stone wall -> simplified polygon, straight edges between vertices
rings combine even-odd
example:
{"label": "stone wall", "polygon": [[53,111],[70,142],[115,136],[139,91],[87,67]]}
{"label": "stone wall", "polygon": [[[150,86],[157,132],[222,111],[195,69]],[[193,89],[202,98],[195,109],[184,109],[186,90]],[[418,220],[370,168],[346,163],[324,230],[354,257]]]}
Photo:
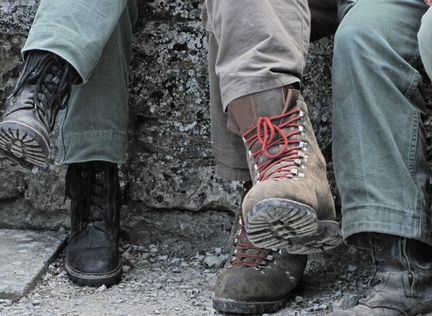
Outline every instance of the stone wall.
{"label": "stone wall", "polygon": [[[238,207],[240,185],[236,183],[226,183],[215,175],[210,145],[206,55],[206,39],[200,23],[201,0],[155,0],[140,2],[140,18],[135,33],[130,90],[130,143],[127,162],[122,167],[122,185],[124,198],[123,227],[133,242],[156,242],[162,240],[211,241],[218,244],[226,237],[232,218],[232,211]],[[0,169],[0,227],[48,229],[58,229],[68,224],[68,202],[63,198],[65,167],[52,167],[50,171],[23,175]],[[0,100],[4,100],[11,89],[20,69],[19,52],[24,42],[37,6],[37,1],[0,0]],[[319,141],[327,157],[330,158],[330,78],[331,42],[326,38],[312,46],[308,68],[304,78],[304,94],[310,106],[312,120],[315,125]]]}

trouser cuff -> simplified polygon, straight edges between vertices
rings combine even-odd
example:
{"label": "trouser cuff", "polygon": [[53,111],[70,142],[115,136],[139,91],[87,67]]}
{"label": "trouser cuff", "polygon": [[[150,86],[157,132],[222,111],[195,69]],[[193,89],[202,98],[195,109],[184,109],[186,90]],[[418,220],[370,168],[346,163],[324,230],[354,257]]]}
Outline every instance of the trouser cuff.
{"label": "trouser cuff", "polygon": [[58,146],[59,150],[59,156],[58,163],[65,164],[77,163],[97,160],[115,163],[122,163],[125,161],[125,157],[127,142],[127,133],[114,133],[111,131],[93,131],[91,132],[87,132],[72,134],[68,134],[68,137],[60,138]]}
{"label": "trouser cuff", "polygon": [[342,234],[345,241],[356,246],[363,248],[368,248],[367,241],[363,238],[359,238],[359,234],[366,233],[380,233],[418,240],[432,246],[431,231],[427,224],[427,219],[420,216],[418,212],[408,211],[400,209],[396,209],[381,207],[363,207],[357,209],[343,210],[342,223]]}
{"label": "trouser cuff", "polygon": [[52,25],[48,24],[44,24],[44,26],[33,26],[26,43],[21,52],[24,58],[25,53],[31,50],[41,50],[48,51],[59,56],[71,64],[81,77],[83,83],[87,82],[95,66],[99,60],[101,52],[98,47],[87,47],[83,50],[82,43],[82,39],[74,32],[67,28],[56,24]]}

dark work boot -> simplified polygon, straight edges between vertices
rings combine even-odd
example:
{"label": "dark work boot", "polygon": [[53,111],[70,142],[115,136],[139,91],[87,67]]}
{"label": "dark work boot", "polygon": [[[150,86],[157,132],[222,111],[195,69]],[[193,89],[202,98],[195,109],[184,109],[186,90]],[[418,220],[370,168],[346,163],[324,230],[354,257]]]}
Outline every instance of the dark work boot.
{"label": "dark work boot", "polygon": [[22,171],[30,170],[35,166],[45,168],[50,154],[50,133],[53,129],[58,111],[67,103],[72,84],[78,77],[74,69],[65,61],[56,55],[45,51],[30,51],[27,56],[23,69],[11,95],[7,98],[2,118],[0,122],[0,165],[9,166]]}
{"label": "dark work boot", "polygon": [[328,314],[334,316],[412,316],[432,312],[432,251],[431,247],[418,241],[389,235],[378,234],[369,235],[373,249],[373,257],[377,265],[377,271],[374,277],[370,281],[370,288],[365,299],[360,300],[358,305],[353,308]]}
{"label": "dark work boot", "polygon": [[315,138],[314,132],[308,116],[308,109],[299,91],[290,85],[281,88],[255,93],[235,100],[228,106],[228,120],[230,129],[243,137],[251,175],[254,184],[242,203],[243,216],[249,240],[257,246],[265,248],[284,248],[291,254],[310,254],[333,248],[342,243],[333,200],[326,174],[326,163]]}
{"label": "dark work boot", "polygon": [[238,214],[234,223],[232,231],[232,245],[231,258],[219,274],[214,288],[213,307],[222,313],[239,314],[257,314],[274,312],[284,307],[292,291],[301,280],[307,260],[307,256],[289,254],[284,250],[274,250],[258,248],[249,242],[243,224],[242,215]]}
{"label": "dark work boot", "polygon": [[103,284],[109,286],[117,283],[121,280],[122,268],[118,247],[120,222],[120,192],[117,165],[112,163],[95,161],[68,165],[66,180],[66,194],[71,200],[71,235],[68,243],[65,267],[71,280],[80,285],[91,286],[99,286]]}

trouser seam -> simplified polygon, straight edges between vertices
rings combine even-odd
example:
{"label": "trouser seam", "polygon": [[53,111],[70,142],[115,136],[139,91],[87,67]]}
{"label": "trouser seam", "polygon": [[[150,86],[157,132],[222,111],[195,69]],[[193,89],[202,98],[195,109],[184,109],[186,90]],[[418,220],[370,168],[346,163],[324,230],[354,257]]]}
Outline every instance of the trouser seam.
{"label": "trouser seam", "polygon": [[411,177],[414,179],[416,172],[416,155],[417,151],[418,135],[419,124],[418,115],[415,110],[411,110],[412,114],[411,141],[409,147],[408,163],[408,167]]}

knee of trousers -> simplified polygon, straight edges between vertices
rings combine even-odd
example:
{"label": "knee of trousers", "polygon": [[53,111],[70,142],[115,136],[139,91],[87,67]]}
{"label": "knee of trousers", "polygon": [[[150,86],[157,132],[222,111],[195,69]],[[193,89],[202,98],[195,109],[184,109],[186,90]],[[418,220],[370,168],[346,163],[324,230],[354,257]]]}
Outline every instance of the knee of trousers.
{"label": "knee of trousers", "polygon": [[412,38],[405,40],[400,39],[407,34],[394,34],[394,32],[388,32],[388,23],[374,20],[367,18],[363,20],[357,17],[353,18],[348,14],[343,20],[335,36],[333,63],[333,76],[334,98],[339,99],[346,95],[348,89],[356,89],[360,85],[364,88],[371,88],[372,90],[378,88],[373,85],[379,83],[380,87],[391,89],[395,88],[401,91],[406,91],[412,83],[412,78],[416,77],[416,71],[407,60],[413,56],[418,52],[417,40]]}
{"label": "knee of trousers", "polygon": [[342,22],[335,35],[335,45],[334,49],[335,59],[335,65],[340,65],[343,67],[349,67],[350,64],[338,63],[338,58],[356,60],[356,62],[361,62],[367,60],[373,60],[373,57],[369,58],[367,57],[372,53],[373,54],[378,51],[383,51],[390,46],[388,41],[385,36],[380,30],[380,26],[376,24],[368,25],[366,23],[361,23],[351,22],[347,16]]}
{"label": "knee of trousers", "polygon": [[432,23],[432,12],[430,9],[425,15],[422,20],[422,24],[418,33],[418,42],[420,55],[425,69],[430,79],[432,79],[432,37],[431,33]]}

